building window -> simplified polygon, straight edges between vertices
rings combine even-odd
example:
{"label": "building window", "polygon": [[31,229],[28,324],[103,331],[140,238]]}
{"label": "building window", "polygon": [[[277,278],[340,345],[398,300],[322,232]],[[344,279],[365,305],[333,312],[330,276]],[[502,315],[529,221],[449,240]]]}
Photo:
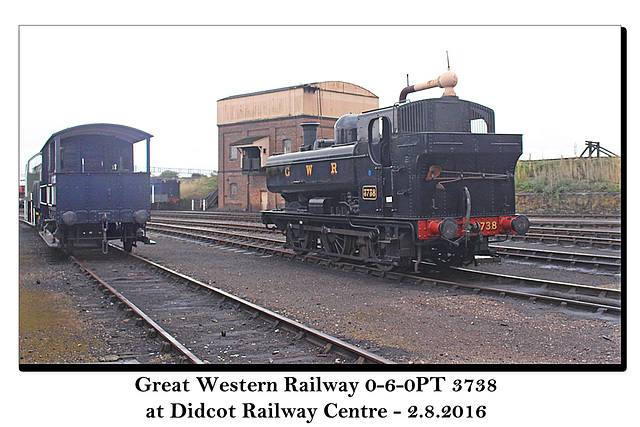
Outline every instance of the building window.
{"label": "building window", "polygon": [[260,148],[258,147],[242,147],[243,154],[242,161],[242,168],[243,172],[252,172],[259,171],[261,167]]}
{"label": "building window", "polygon": [[233,183],[232,183],[230,185],[230,199],[237,199],[238,195],[238,191],[237,184]]}
{"label": "building window", "polygon": [[237,160],[238,156],[238,149],[235,147],[230,147],[230,160]]}
{"label": "building window", "polygon": [[292,153],[291,152],[291,141],[290,139],[287,139],[283,140],[283,150],[284,154]]}

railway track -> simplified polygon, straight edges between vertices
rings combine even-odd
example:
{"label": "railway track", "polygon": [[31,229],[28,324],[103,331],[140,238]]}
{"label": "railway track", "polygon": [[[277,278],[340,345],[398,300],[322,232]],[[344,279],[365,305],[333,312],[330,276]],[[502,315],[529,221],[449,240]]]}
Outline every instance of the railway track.
{"label": "railway track", "polygon": [[603,231],[599,230],[574,228],[569,229],[565,228],[555,228],[531,227],[526,235],[515,235],[511,237],[511,241],[519,241],[572,246],[589,247],[617,250],[621,250],[621,235],[620,231]]}
{"label": "railway track", "polygon": [[501,293],[505,289],[510,289],[516,292],[524,292],[522,297],[529,299],[538,298],[564,307],[580,305],[576,308],[590,308],[596,312],[620,313],[622,304],[622,294],[619,290],[539,279],[512,276],[482,272],[464,268],[454,268],[456,280],[463,281],[471,286],[484,283],[491,287],[493,292]]}
{"label": "railway track", "polygon": [[502,245],[491,245],[500,256],[506,259],[513,259],[524,262],[534,262],[543,264],[585,269],[593,271],[602,271],[614,274],[621,274],[622,270],[622,266],[621,257],[616,255],[592,254],[551,250],[517,247]]}
{"label": "railway track", "polygon": [[621,221],[621,214],[580,214],[576,213],[574,214],[525,214],[530,218],[541,218],[566,219],[572,220],[577,219],[600,220]]}
{"label": "railway track", "polygon": [[[458,278],[443,277],[439,274],[419,274],[399,272],[384,272],[372,266],[357,264],[325,258],[312,253],[300,254],[282,248],[283,239],[275,239],[268,237],[245,235],[203,227],[193,228],[188,226],[154,223],[150,225],[150,230],[177,237],[217,245],[227,245],[316,264],[324,266],[397,280],[406,280],[417,281],[427,286],[439,285],[466,289],[474,293],[523,298],[535,302],[541,301],[559,306],[592,312],[619,315],[621,311],[621,297],[619,291],[598,288],[581,285],[475,272],[472,280],[465,280]],[[467,277],[471,275],[471,270],[456,269],[456,273],[464,270]]]}
{"label": "railway track", "polygon": [[[569,245],[583,247],[591,247],[616,250],[621,248],[620,231],[611,231],[576,229],[555,228],[531,227],[529,232],[525,236],[515,235],[511,237],[511,241],[518,241],[540,243]],[[270,233],[274,230],[267,229],[264,225],[250,222],[233,222],[214,217],[210,218],[197,216],[185,217],[175,217],[170,216],[157,218],[160,222],[195,226],[214,227],[220,229],[247,231],[254,233]]]}
{"label": "railway track", "polygon": [[212,363],[238,364],[297,363],[332,364],[336,363],[377,364],[393,363],[388,360],[294,321],[281,315],[204,283],[135,255],[126,254],[121,251],[112,250],[106,256],[98,251],[88,251],[77,257],[71,257],[90,277],[114,295],[113,299],[147,328],[164,341],[165,352],[171,349],[179,353],[182,361],[195,364]]}
{"label": "railway track", "polygon": [[[595,246],[602,245],[608,247],[619,247],[621,236],[621,224],[619,220],[605,219],[548,218],[530,217],[531,225],[528,234],[536,234],[535,240],[539,240],[541,236],[557,243],[556,235],[566,237],[567,242],[583,244],[590,243]],[[214,224],[221,226],[240,228],[240,221],[248,230],[251,223],[260,224],[252,227],[257,230],[262,226],[261,218],[259,213],[240,213],[185,211],[153,211],[151,219],[164,221],[171,220],[191,221]]]}
{"label": "railway track", "polygon": [[235,212],[213,211],[181,211],[159,210],[155,210],[151,212],[151,219],[166,218],[195,218],[211,220],[230,221],[239,221],[259,223],[261,224],[261,214],[258,212]]}
{"label": "railway track", "polygon": [[585,237],[603,239],[612,239],[621,240],[621,231],[609,229],[592,229],[576,228],[554,227],[552,228],[548,227],[534,226],[529,228],[529,232],[550,235]]}
{"label": "railway track", "polygon": [[600,229],[619,230],[621,229],[621,224],[619,221],[611,220],[600,220],[578,219],[570,219],[534,218],[530,220],[532,225],[549,229],[547,228],[584,229],[589,229],[596,230]]}
{"label": "railway track", "polygon": [[163,216],[152,219],[152,223],[159,223],[181,225],[199,227],[207,227],[225,230],[234,230],[245,231],[253,233],[272,233],[276,232],[275,230],[266,228],[263,223],[249,222],[243,222],[230,220],[226,220],[214,217],[214,218],[203,217],[199,216],[182,217],[178,216]]}
{"label": "railway track", "polygon": [[[595,271],[602,271],[614,274],[620,274],[622,269],[621,257],[616,254],[595,254],[581,253],[573,251],[569,252],[560,250],[542,249],[526,247],[516,247],[504,245],[494,244],[492,246],[501,257],[528,262],[539,262],[549,265],[555,265],[565,267],[587,269]],[[271,233],[262,225],[247,223],[232,223],[224,221],[215,221],[200,217],[200,215],[188,215],[187,219],[172,216],[152,221],[149,225],[151,230],[173,233],[183,230],[187,233],[191,229],[209,235],[227,236],[245,240],[249,239],[269,245],[281,245],[285,240],[278,234],[273,237],[256,237],[253,233]],[[556,243],[564,235],[550,237]],[[595,238],[586,238],[593,241]]]}
{"label": "railway track", "polygon": [[[527,215],[533,225],[544,226],[571,227],[576,224],[580,227],[621,228],[621,215],[581,215],[577,214],[573,215]],[[258,212],[237,212],[215,211],[184,211],[154,210],[152,213],[152,218],[157,217],[169,217],[169,216],[186,218],[191,217],[204,217],[210,219],[216,219],[232,221],[236,220],[261,223],[261,214]]]}

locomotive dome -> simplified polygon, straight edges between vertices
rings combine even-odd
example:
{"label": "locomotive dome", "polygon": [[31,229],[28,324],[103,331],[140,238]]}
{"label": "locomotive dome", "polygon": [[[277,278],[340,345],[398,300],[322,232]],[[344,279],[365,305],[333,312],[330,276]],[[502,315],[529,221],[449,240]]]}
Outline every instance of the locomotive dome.
{"label": "locomotive dome", "polygon": [[342,144],[352,142],[357,140],[357,114],[346,114],[339,118],[336,122],[334,126],[335,144]]}

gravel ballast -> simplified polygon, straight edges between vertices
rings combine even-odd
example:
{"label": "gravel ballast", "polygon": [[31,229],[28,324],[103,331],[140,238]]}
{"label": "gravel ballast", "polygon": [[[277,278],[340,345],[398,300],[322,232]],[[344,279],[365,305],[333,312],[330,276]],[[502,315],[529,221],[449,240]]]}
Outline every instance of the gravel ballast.
{"label": "gravel ballast", "polygon": [[[137,253],[264,306],[320,330],[379,353],[397,362],[406,363],[523,363],[529,364],[621,363],[621,328],[619,319],[562,311],[558,308],[509,298],[505,299],[474,295],[464,291],[438,287],[433,288],[337,270],[236,249],[223,249],[156,235],[157,245],[138,247]],[[552,274],[559,281],[572,281],[594,285],[602,282],[619,281],[616,277],[556,269]],[[528,266],[517,266],[506,263],[492,268],[519,272],[540,270],[546,275],[549,270]]]}
{"label": "gravel ballast", "polygon": [[[234,249],[215,247],[153,234],[156,246],[139,245],[135,250],[138,254],[344,340],[400,363],[460,364],[621,364],[621,326],[619,318],[562,311],[558,308],[516,299],[474,295],[465,291],[400,282]],[[133,358],[142,363],[172,363],[166,355],[158,354],[140,328],[124,321],[125,317],[114,308],[112,319],[92,318],[89,306],[104,304],[105,296],[72,266],[60,261],[45,266],[33,260],[51,252],[33,231],[20,226],[20,300],[21,304],[20,349],[21,363],[82,363],[90,361],[123,360],[122,354],[139,355]],[[57,333],[54,319],[44,326],[34,327],[23,323],[31,310],[41,310],[33,301],[40,298],[42,307],[53,307],[47,301],[56,301],[60,308],[54,311],[75,320],[76,329],[69,327],[68,336]],[[619,277],[563,270],[551,271],[543,274],[552,274],[558,280],[596,285],[600,282],[620,282]],[[516,275],[543,269],[508,263],[480,268],[509,271]],[[61,341],[59,355],[42,356],[54,338]],[[118,344],[132,349],[114,348],[113,328],[119,336]],[[44,330],[53,336],[46,338]]]}
{"label": "gravel ballast", "polygon": [[161,343],[145,336],[145,330],[135,325],[135,319],[129,317],[110,300],[110,294],[104,293],[78,269],[71,262],[62,252],[49,248],[31,227],[20,223],[19,288],[19,360],[20,364],[154,363],[173,363],[177,360],[170,354],[161,352]]}

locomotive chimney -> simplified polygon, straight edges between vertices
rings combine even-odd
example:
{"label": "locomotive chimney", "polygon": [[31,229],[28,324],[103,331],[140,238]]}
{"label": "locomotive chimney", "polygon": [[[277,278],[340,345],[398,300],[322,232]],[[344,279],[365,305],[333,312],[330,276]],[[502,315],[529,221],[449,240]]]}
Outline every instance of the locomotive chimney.
{"label": "locomotive chimney", "polygon": [[457,96],[452,88],[456,86],[458,80],[457,75],[449,70],[436,79],[426,82],[408,86],[401,91],[399,102],[405,102],[407,94],[427,89],[438,87],[445,89],[442,96]]}
{"label": "locomotive chimney", "polygon": [[320,124],[318,123],[301,123],[300,125],[303,130],[303,143],[300,149],[302,151],[312,150],[315,142],[317,138],[317,129]]}

